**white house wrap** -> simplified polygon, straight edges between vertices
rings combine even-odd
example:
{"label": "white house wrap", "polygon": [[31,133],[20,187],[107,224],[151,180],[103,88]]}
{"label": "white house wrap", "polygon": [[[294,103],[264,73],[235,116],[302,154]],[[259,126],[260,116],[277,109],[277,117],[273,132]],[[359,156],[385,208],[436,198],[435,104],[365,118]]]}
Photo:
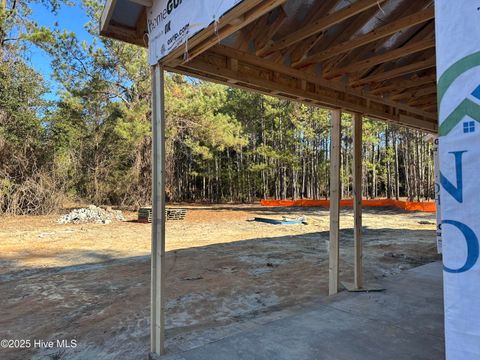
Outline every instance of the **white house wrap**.
{"label": "white house wrap", "polygon": [[243,0],[159,0],[154,2],[154,5],[148,10],[147,25],[149,36],[149,60],[151,65],[155,65],[158,61],[180,45],[185,45],[185,52],[188,53],[188,39],[212,23],[219,21],[220,17]]}
{"label": "white house wrap", "polygon": [[480,2],[476,0],[436,0],[436,35],[439,117],[439,136],[442,236],[443,247],[446,355],[448,360],[465,359],[480,359],[480,272],[479,251],[480,221],[480,192],[478,188],[480,181],[480,34]]}

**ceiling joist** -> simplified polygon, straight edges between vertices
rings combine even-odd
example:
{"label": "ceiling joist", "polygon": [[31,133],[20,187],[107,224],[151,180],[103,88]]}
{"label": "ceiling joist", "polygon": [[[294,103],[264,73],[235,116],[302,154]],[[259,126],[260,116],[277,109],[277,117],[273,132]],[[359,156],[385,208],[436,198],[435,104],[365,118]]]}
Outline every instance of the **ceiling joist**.
{"label": "ceiling joist", "polygon": [[371,68],[371,67],[391,61],[397,60],[397,59],[435,47],[435,39],[427,39],[392,50],[379,55],[374,56],[358,62],[349,65],[343,68],[335,70],[331,72],[326,74],[326,78],[332,78],[362,70]]}
{"label": "ceiling joist", "polygon": [[[303,54],[313,48],[323,39],[324,35],[324,30],[311,36],[307,38],[284,49],[286,53],[290,54],[292,61],[296,61],[303,56]],[[304,18],[301,23],[303,24],[312,22],[329,14],[334,8],[338,4],[338,0],[327,0],[316,3],[314,8]],[[263,55],[269,52],[268,48],[263,49]],[[273,45],[273,41],[269,43]]]}
{"label": "ceiling joist", "polygon": [[436,75],[429,75],[419,76],[415,75],[407,79],[401,77],[397,78],[391,78],[384,82],[380,84],[376,87],[370,88],[370,93],[375,95],[382,94],[391,93],[395,94],[403,92],[408,89],[415,88],[436,82]]}
{"label": "ceiling joist", "polygon": [[268,26],[268,30],[263,29],[263,33],[256,39],[255,44],[257,49],[256,54],[260,56],[266,55],[263,52],[273,37],[277,32],[283,24],[287,18],[287,15],[283,8],[284,7],[279,6],[280,11],[277,17],[273,22],[273,23]]}
{"label": "ceiling joist", "polygon": [[330,27],[348,19],[362,12],[375,6],[378,6],[387,0],[360,0],[350,5],[345,7],[340,10],[313,22],[275,42],[269,46],[268,50],[272,52],[277,51],[297,43]]}
{"label": "ceiling joist", "polygon": [[429,8],[422,11],[393,22],[376,29],[366,34],[351,40],[346,41],[336,46],[330,47],[319,53],[307,57],[297,62],[291,65],[297,68],[312,63],[318,63],[337,55],[344,53],[394,34],[402,30],[428,21],[434,18],[434,8]]}
{"label": "ceiling joist", "polygon": [[435,67],[436,63],[435,58],[428,58],[428,59],[406,65],[405,66],[397,67],[389,71],[381,72],[375,75],[369,76],[352,82],[349,84],[353,87],[364,85],[370,83],[383,81],[400,76],[406,75],[415,72]]}
{"label": "ceiling joist", "polygon": [[[433,132],[437,130],[435,36],[433,0],[241,0],[216,23],[211,24],[188,39],[188,53],[185,46],[179,46],[160,61],[168,69],[210,80],[323,107],[341,109]],[[101,21],[101,34],[146,47],[147,9],[153,0],[127,0],[139,15],[133,27],[131,20],[124,23],[113,10],[119,7],[120,0],[108,0]],[[138,4],[145,7],[138,13]]]}
{"label": "ceiling joist", "polygon": [[[257,7],[250,10],[244,14],[244,22],[240,24],[236,25],[229,23],[225,26],[218,30],[215,35],[213,44],[218,43],[244,26],[256,20],[270,11],[283,4],[287,0],[264,0]],[[202,53],[207,50],[212,46],[212,39],[210,39],[197,46],[190,52],[189,51],[188,57],[183,61],[185,62],[189,61]]]}
{"label": "ceiling joist", "polygon": [[436,132],[436,119],[432,114],[404,105],[393,102],[377,97],[365,95],[360,92],[351,91],[340,85],[325,80],[312,78],[306,73],[281,64],[273,64],[269,61],[259,58],[254,55],[242,52],[223,46],[217,45],[206,53],[180,67],[179,70],[186,72],[195,72],[195,75],[212,80],[275,95],[279,95],[304,102],[332,108],[338,107],[351,112],[360,112],[368,116],[375,118],[397,122],[401,113],[412,119],[418,119],[421,124],[418,128],[432,132]]}

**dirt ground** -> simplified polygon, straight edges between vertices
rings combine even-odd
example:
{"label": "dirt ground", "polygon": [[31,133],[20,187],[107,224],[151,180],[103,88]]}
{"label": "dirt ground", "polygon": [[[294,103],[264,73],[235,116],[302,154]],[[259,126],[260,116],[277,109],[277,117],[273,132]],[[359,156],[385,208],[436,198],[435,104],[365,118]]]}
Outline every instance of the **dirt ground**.
{"label": "dirt ground", "polygon": [[[0,359],[145,359],[149,348],[150,254],[150,225],[134,222],[135,214],[129,213],[127,222],[104,225],[57,225],[55,216],[0,218],[0,339],[30,340],[31,345],[23,349],[0,349]],[[166,327],[167,351],[174,352],[192,348],[287,314],[297,308],[326,297],[328,285],[328,256],[326,246],[329,225],[328,210],[320,208],[266,208],[250,205],[224,205],[220,206],[188,206],[186,220],[167,222],[166,262],[167,276]],[[368,282],[438,259],[436,254],[434,214],[405,212],[389,209],[364,209],[365,276]],[[351,209],[343,209],[341,216],[341,281],[352,281],[353,247],[353,219]],[[291,217],[307,215],[309,225],[273,225],[251,221],[256,216],[266,216],[280,219],[284,215]],[[57,344],[56,340],[66,340],[72,347]],[[54,341],[53,346],[38,341]]]}

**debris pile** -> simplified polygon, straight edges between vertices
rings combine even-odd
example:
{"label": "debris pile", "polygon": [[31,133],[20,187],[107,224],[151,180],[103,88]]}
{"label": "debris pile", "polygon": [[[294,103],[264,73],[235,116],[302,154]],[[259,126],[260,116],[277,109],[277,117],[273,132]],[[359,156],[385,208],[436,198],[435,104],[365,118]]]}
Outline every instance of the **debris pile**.
{"label": "debris pile", "polygon": [[123,214],[120,210],[114,210],[109,207],[105,209],[98,207],[94,205],[89,205],[88,208],[82,208],[73,210],[69,213],[62,216],[57,220],[57,223],[62,224],[77,224],[84,223],[107,224],[111,223],[114,221],[125,221]]}

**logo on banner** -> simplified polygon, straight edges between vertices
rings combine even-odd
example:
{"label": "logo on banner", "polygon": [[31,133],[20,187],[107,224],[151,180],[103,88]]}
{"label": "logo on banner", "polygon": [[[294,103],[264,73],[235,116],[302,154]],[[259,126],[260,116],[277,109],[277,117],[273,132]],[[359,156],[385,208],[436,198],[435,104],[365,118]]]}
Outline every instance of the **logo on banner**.
{"label": "logo on banner", "polygon": [[160,60],[176,49],[185,44],[184,53],[186,59],[188,59],[188,39],[210,25],[215,23],[215,29],[217,29],[218,23],[222,23],[222,17],[243,0],[155,0],[152,5],[147,14],[148,41],[149,43],[149,63],[154,66]]}
{"label": "logo on banner", "polygon": [[[458,61],[445,71],[439,80],[438,85],[438,103],[440,105],[446,93],[452,86],[457,85],[456,90],[465,89],[467,96],[462,100],[458,106],[454,108],[441,124],[439,130],[439,136],[444,137],[449,136],[454,129],[461,124],[462,136],[468,136],[475,133],[480,121],[480,84],[476,88],[464,89],[466,84],[456,84],[459,77],[480,65],[480,51],[466,57]],[[464,162],[469,150],[463,149],[458,149],[448,152],[455,167],[450,179],[440,171],[440,184],[447,194],[456,202],[463,205],[465,200],[464,193]],[[444,271],[451,273],[463,273],[475,266],[479,258],[480,253],[480,249],[478,238],[474,231],[465,223],[452,219],[443,219],[442,222],[443,227],[452,226],[456,228],[462,235],[466,243],[467,253],[465,261],[463,265],[457,268],[451,268],[444,265]]]}
{"label": "logo on banner", "polygon": [[[469,118],[475,121],[466,121],[464,124],[464,133],[475,132],[475,122],[480,122],[480,104],[471,100],[468,96],[447,116],[440,126],[439,132],[440,136],[446,136],[461,122]],[[438,84],[438,102],[440,105],[446,92],[455,82],[461,75],[478,66],[480,66],[480,52],[478,52],[465,57],[454,64],[440,77]],[[480,102],[480,84],[474,89],[467,89],[472,96]]]}

